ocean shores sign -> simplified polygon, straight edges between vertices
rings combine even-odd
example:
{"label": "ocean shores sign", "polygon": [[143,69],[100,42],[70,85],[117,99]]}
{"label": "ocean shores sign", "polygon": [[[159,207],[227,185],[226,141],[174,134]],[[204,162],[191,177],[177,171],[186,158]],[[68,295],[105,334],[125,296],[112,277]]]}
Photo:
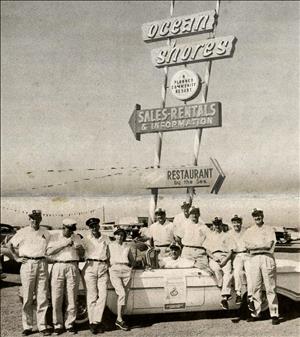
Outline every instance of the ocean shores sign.
{"label": "ocean shores sign", "polygon": [[215,193],[216,185],[218,185],[218,192],[222,184],[219,183],[219,177],[222,177],[222,183],[225,178],[225,176],[217,161],[214,159],[210,159],[211,163],[206,166],[194,166],[182,167],[166,168],[154,169],[143,177],[143,183],[147,189],[154,188],[175,188],[198,187],[205,188],[204,191],[212,193]]}
{"label": "ocean shores sign", "polygon": [[150,42],[157,41],[169,38],[177,38],[182,36],[186,36],[208,32],[212,31],[215,23],[216,14],[215,10],[211,10],[213,11],[208,11],[185,16],[176,17],[148,23],[142,25],[142,29],[143,39],[145,42]]}
{"label": "ocean shores sign", "polygon": [[202,128],[220,127],[222,125],[221,102],[208,102],[206,103],[188,105],[184,105],[172,107],[148,109],[142,110],[134,110],[129,120],[129,124],[137,140],[140,140],[140,134],[147,133],[161,132]]}
{"label": "ocean shores sign", "polygon": [[224,37],[220,37],[211,39],[208,39],[197,42],[186,44],[172,46],[168,46],[154,49],[151,52],[152,62],[156,67],[173,66],[190,63],[207,61],[207,60],[227,58],[232,57],[234,52],[235,44],[237,39],[233,36],[228,36]]}

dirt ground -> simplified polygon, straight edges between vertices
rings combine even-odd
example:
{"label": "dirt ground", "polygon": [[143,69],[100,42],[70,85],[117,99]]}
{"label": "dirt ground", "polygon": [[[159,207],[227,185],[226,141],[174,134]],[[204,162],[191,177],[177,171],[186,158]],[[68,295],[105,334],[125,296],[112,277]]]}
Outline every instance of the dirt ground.
{"label": "dirt ground", "polygon": [[[107,311],[104,316],[104,323],[107,329],[105,336],[164,337],[200,336],[211,337],[227,336],[252,337],[267,337],[271,336],[278,337],[284,336],[289,337],[300,337],[300,303],[290,302],[282,303],[280,310],[280,325],[276,326],[272,326],[269,319],[257,322],[247,322],[244,318],[236,323],[232,322],[236,316],[236,312],[228,312],[220,311],[196,313],[173,314],[138,316],[128,318],[128,322],[132,326],[131,330],[127,332],[116,330],[114,326],[115,316]],[[16,337],[21,336],[22,329],[21,318],[21,304],[18,298],[18,288],[20,285],[20,279],[18,274],[7,274],[7,278],[1,282],[1,337]],[[87,325],[87,324],[80,326],[77,336],[82,337],[92,336]],[[31,336],[39,336],[37,331]],[[60,336],[67,336],[70,334],[66,333]]]}

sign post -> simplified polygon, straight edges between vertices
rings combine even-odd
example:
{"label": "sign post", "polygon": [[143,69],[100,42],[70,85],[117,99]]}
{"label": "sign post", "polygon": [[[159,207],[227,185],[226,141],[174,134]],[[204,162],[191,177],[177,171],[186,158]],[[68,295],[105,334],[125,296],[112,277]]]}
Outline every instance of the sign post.
{"label": "sign post", "polygon": [[[212,60],[228,58],[233,56],[237,39],[233,36],[216,37],[215,33],[219,14],[220,0],[217,0],[215,10],[177,17],[173,17],[175,0],[172,0],[170,8],[170,18],[144,24],[142,28],[143,40],[148,43],[167,39],[167,46],[153,49],[151,53],[152,62],[156,68],[164,68],[164,79],[162,87],[162,102],[159,108],[142,109],[138,104],[130,117],[129,124],[137,141],[140,140],[142,134],[153,133],[157,134],[154,158],[154,170],[150,175],[145,183],[147,188],[151,190],[151,197],[149,209],[149,225],[154,221],[154,211],[157,205],[158,193],[158,188],[187,188],[187,195],[192,203],[195,187],[200,187],[203,192],[218,193],[225,176],[217,160],[211,158],[210,166],[198,167],[198,159],[203,128],[222,127],[222,108],[220,102],[207,102],[208,88],[212,64]],[[162,142],[163,132],[184,130],[196,129],[194,144],[194,151],[193,166],[184,169],[176,168],[160,169]],[[203,62],[207,63],[203,82],[199,75],[186,68],[187,64]],[[208,38],[176,45],[176,38],[199,34],[210,33]],[[185,105],[166,107],[167,88],[179,100],[183,101]],[[184,69],[174,74],[168,88],[168,67],[184,65]],[[187,105],[186,102],[198,96],[201,91],[201,98],[200,103]]]}

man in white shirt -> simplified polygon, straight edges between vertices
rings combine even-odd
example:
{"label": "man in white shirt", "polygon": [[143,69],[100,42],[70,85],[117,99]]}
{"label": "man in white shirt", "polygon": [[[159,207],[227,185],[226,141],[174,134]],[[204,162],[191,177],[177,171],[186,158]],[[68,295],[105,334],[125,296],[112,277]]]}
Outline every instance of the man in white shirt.
{"label": "man in white shirt", "polygon": [[272,324],[275,325],[279,324],[278,300],[276,292],[276,265],[274,256],[274,252],[276,240],[276,236],[272,227],[264,224],[264,212],[260,209],[253,209],[252,214],[255,224],[255,225],[246,230],[245,237],[245,244],[250,253],[250,261],[251,277],[253,288],[252,296],[255,309],[255,315],[254,320],[260,318],[262,306],[262,288],[265,287],[269,307],[270,315],[272,319]]}
{"label": "man in white shirt", "polygon": [[181,238],[183,234],[185,227],[186,222],[190,221],[189,220],[189,211],[191,207],[191,204],[185,201],[184,201],[181,206],[181,208],[182,212],[176,215],[175,216],[173,221],[174,229],[174,233],[176,236],[177,237]]}
{"label": "man in white shirt", "polygon": [[249,254],[246,249],[245,245],[244,238],[245,231],[242,230],[242,223],[243,221],[241,217],[237,215],[234,215],[231,220],[233,230],[231,230],[231,234],[235,242],[235,246],[233,258],[233,271],[235,287],[236,295],[236,303],[241,305],[242,301],[241,294],[242,289],[243,277],[244,272],[246,277],[247,282],[247,286],[248,300],[252,302],[252,292],[251,275],[250,264],[249,260],[250,258]]}
{"label": "man in white shirt", "polygon": [[[34,210],[29,215],[30,225],[19,230],[8,243],[8,247],[10,250],[16,261],[22,263],[20,274],[22,284],[23,300],[22,316],[23,330],[22,335],[25,336],[32,334],[33,322],[33,295],[36,294],[37,309],[36,313],[38,330],[45,336],[49,336],[51,332],[47,329],[46,318],[46,313],[49,305],[48,300],[48,265],[45,257],[46,249],[50,236],[49,231],[39,226],[42,220],[42,215],[40,210]],[[18,247],[19,249],[18,254],[13,247]]]}
{"label": "man in white shirt", "polygon": [[209,264],[212,270],[214,271],[217,282],[217,286],[221,288],[221,305],[223,309],[228,309],[228,300],[231,295],[231,288],[233,276],[232,273],[232,266],[231,262],[232,254],[234,247],[234,243],[229,234],[222,231],[223,222],[221,217],[216,217],[212,222],[212,231],[210,231],[207,239],[205,242],[205,246],[207,250],[207,254],[209,257]]}
{"label": "man in white shirt", "polygon": [[208,265],[208,258],[206,253],[206,249],[204,245],[209,230],[204,223],[200,218],[200,209],[196,207],[192,207],[189,213],[189,218],[185,225],[184,231],[182,233],[180,238],[183,247],[181,256],[185,258],[194,260],[197,267],[206,271],[212,275],[212,272]]}
{"label": "man in white shirt", "polygon": [[107,294],[108,270],[108,248],[109,238],[101,234],[100,229],[100,218],[91,218],[86,221],[86,225],[89,227],[90,231],[82,240],[82,244],[84,248],[86,264],[83,270],[83,275],[86,283],[87,295],[87,303],[90,329],[93,334],[102,333],[104,332],[104,327],[102,323],[102,318],[106,302]]}
{"label": "man in white shirt", "polygon": [[[82,246],[81,240],[80,236],[74,233],[76,230],[76,221],[72,219],[64,219],[62,223],[64,228],[57,234],[53,234],[47,248],[47,254],[51,256],[54,260],[54,264],[51,273],[51,293],[53,312],[53,316],[54,334],[58,335],[62,333],[64,325],[68,332],[75,334],[77,332],[74,325],[77,311],[76,304],[79,282],[80,276],[78,267],[79,257],[78,251]],[[67,304],[64,316],[62,306],[64,297],[66,297],[66,302]]]}
{"label": "man in white shirt", "polygon": [[170,251],[169,252],[169,256],[164,257],[160,260],[159,264],[160,268],[166,268],[164,269],[173,268],[193,268],[195,264],[195,260],[191,259],[183,258],[185,257],[180,256],[181,252],[181,248],[179,244],[175,242],[173,242],[169,247]]}
{"label": "man in white shirt", "polygon": [[166,218],[166,212],[163,208],[158,208],[155,212],[155,214],[157,221],[151,225],[146,232],[142,233],[144,240],[153,240],[154,247],[160,249],[159,258],[163,257],[168,255],[169,249],[169,245],[175,240],[173,223],[169,222]]}

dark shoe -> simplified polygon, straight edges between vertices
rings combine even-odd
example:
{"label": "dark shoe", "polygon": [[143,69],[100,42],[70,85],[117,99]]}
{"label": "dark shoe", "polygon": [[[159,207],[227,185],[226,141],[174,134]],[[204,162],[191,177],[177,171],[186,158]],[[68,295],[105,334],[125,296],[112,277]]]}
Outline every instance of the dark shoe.
{"label": "dark shoe", "polygon": [[97,325],[95,324],[90,324],[90,327],[89,325],[91,333],[93,334],[97,334]]}
{"label": "dark shoe", "polygon": [[47,329],[40,331],[40,334],[43,336],[50,336],[51,334],[51,332]]}
{"label": "dark shoe", "polygon": [[25,329],[24,331],[23,329],[22,336],[28,336],[33,333],[32,329]]}
{"label": "dark shoe", "polygon": [[260,316],[253,316],[252,313],[250,317],[248,317],[247,322],[254,322],[262,320],[262,317]]}
{"label": "dark shoe", "polygon": [[226,310],[228,310],[229,309],[228,302],[226,298],[222,298],[222,299],[220,303],[221,307]]}
{"label": "dark shoe", "polygon": [[66,329],[67,332],[71,334],[77,334],[77,329],[76,331],[75,327],[71,327],[71,328]]}
{"label": "dark shoe", "polygon": [[64,332],[65,331],[61,328],[56,328],[55,330],[54,328],[53,335],[57,336],[63,334]]}
{"label": "dark shoe", "polygon": [[248,309],[252,312],[256,311],[255,310],[254,302],[251,300],[248,302]]}
{"label": "dark shoe", "polygon": [[242,304],[242,299],[240,295],[237,295],[236,298],[235,303],[238,305]]}
{"label": "dark shoe", "polygon": [[129,330],[129,328],[124,321],[118,321],[118,319],[115,323],[115,324],[118,328],[122,330],[127,331]]}
{"label": "dark shoe", "polygon": [[101,323],[100,322],[97,326],[97,331],[99,334],[104,333],[105,329],[104,325]]}
{"label": "dark shoe", "polygon": [[272,319],[272,325],[276,325],[280,324],[279,318],[275,316],[276,317],[271,317]]}

